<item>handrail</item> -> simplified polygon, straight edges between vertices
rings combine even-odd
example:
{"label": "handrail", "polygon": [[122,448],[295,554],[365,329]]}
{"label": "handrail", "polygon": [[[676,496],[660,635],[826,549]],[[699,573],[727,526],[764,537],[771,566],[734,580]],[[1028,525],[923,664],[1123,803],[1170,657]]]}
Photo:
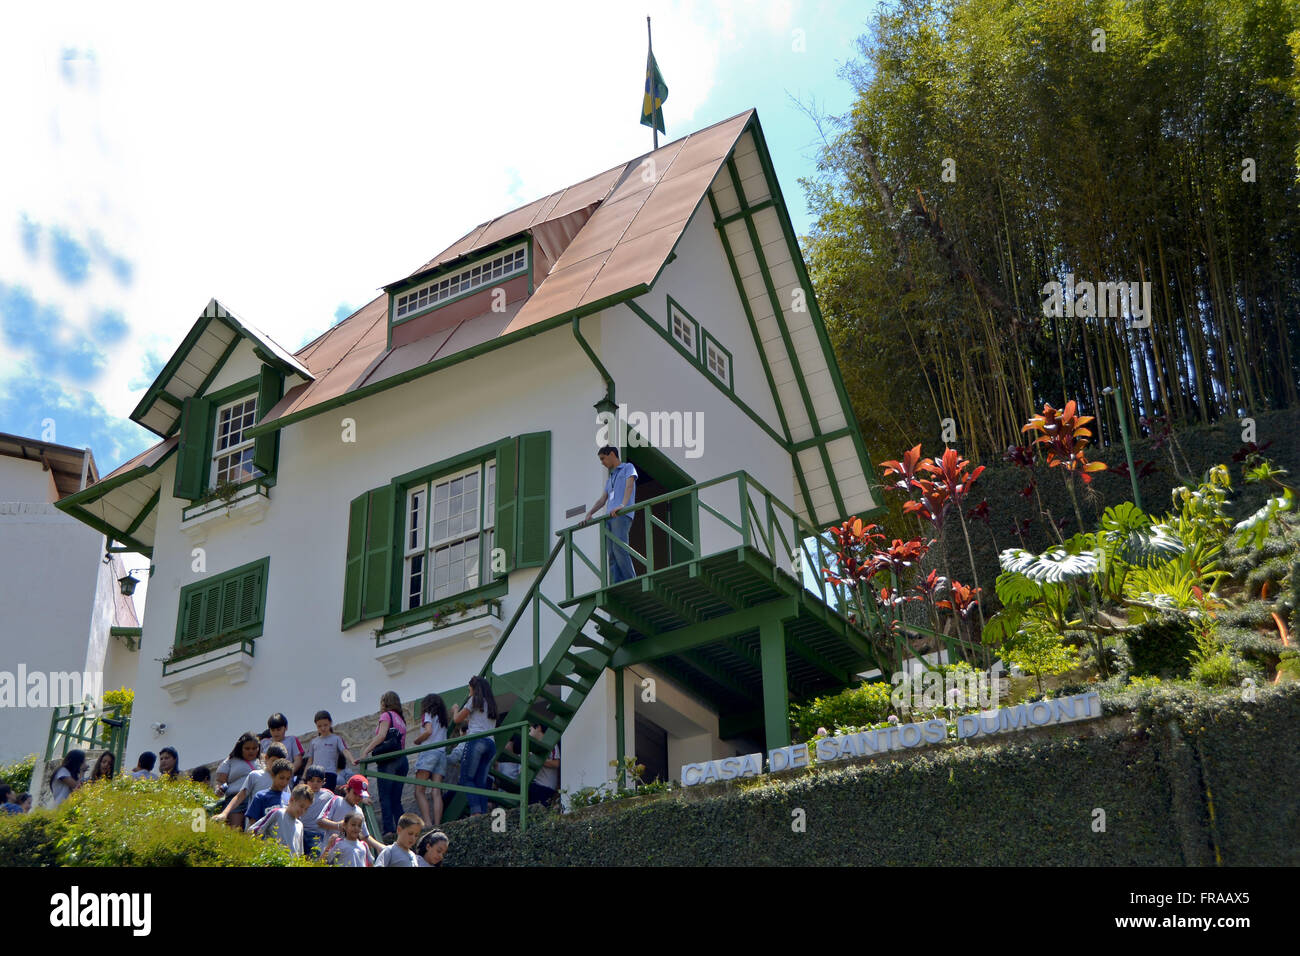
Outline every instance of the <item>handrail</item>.
{"label": "handrail", "polygon": [[[47,761],[53,759],[56,749],[65,757],[72,743],[88,745],[86,749],[106,749],[113,754],[116,766],[120,766],[123,756],[126,733],[130,718],[122,713],[123,705],[108,707],[92,704],[69,705],[66,713],[60,714],[61,707],[55,707],[51,722],[45,757]],[[100,728],[102,722],[109,729],[106,735]],[[55,744],[61,741],[61,747]]]}
{"label": "handrail", "polygon": [[[520,757],[520,790],[518,794],[496,790],[402,776],[374,770],[365,775],[378,779],[489,797],[496,802],[512,802],[518,804],[520,812],[520,832],[525,832],[527,827],[527,799],[531,773],[529,764],[527,739],[530,723],[526,720],[501,725],[489,731],[481,731],[408,747],[398,751],[360,757],[357,761],[359,770],[369,763],[379,764],[439,748],[457,746],[468,741],[489,737],[495,738],[520,730],[521,749],[525,751]],[[373,827],[373,807],[367,806],[372,816],[369,826]]]}
{"label": "handrail", "polygon": [[[487,676],[522,614],[532,601],[539,590],[542,582],[564,545],[564,541],[560,540],[556,543],[547,559],[537,574],[532,584],[524,594],[488,658],[479,672],[480,676]],[[538,666],[538,656],[535,649],[533,665]]]}

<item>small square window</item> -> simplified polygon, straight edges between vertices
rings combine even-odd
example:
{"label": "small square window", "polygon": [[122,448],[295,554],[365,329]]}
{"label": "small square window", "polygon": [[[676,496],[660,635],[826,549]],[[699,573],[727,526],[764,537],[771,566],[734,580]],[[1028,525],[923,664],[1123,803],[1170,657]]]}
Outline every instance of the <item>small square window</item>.
{"label": "small square window", "polygon": [[674,309],[671,316],[672,328],[672,334],[675,340],[692,354],[696,353],[695,327],[692,321]]}
{"label": "small square window", "polygon": [[724,384],[729,384],[730,380],[729,369],[729,357],[715,342],[706,339],[706,363],[709,371]]}

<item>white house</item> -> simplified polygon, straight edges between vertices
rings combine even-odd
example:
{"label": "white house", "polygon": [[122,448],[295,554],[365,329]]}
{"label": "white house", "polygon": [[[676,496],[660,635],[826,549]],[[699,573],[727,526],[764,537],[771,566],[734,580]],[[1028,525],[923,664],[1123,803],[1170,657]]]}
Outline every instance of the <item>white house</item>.
{"label": "white house", "polygon": [[[675,777],[681,764],[784,742],[788,701],[843,686],[869,665],[864,636],[804,584],[791,553],[832,522],[878,510],[874,476],[811,289],[755,112],[747,111],[484,223],[294,355],[215,300],[210,302],[132,414],[161,441],[59,507],[113,529],[119,543],[151,553],[157,569],[148,598],[130,752],[159,742],[138,728],[162,722],[186,766],[225,755],[240,732],[283,710],[293,731],[307,732],[319,707],[343,721],[373,713],[389,688],[409,702],[436,691],[460,703],[471,675],[486,671],[511,722],[531,711],[549,727],[541,751],[563,735],[562,787],[572,790],[609,780],[611,760],[634,753],[654,776]],[[631,540],[640,574],[630,581],[603,587],[601,523],[578,526],[606,477],[595,450],[609,440],[640,472],[637,501],[676,495],[638,509]]]}
{"label": "white house", "polygon": [[0,709],[0,762],[45,751],[54,707],[81,704],[86,696],[98,700],[104,691],[131,684],[135,678],[135,655],[128,650],[139,634],[133,603],[121,594],[117,580],[127,573],[119,555],[107,556],[105,534],[62,513],[55,505],[99,478],[91,451],[0,433]]}

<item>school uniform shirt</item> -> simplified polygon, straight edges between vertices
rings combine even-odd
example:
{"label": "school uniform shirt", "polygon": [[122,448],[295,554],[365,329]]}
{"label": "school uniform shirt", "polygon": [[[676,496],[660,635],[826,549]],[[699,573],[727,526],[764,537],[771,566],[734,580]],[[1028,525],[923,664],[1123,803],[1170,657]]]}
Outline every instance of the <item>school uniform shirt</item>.
{"label": "school uniform shirt", "polygon": [[329,851],[328,856],[331,865],[345,867],[364,867],[372,865],[369,852],[365,844],[359,841],[342,839],[336,842]]}
{"label": "school uniform shirt", "polygon": [[328,773],[338,773],[338,761],[344,747],[344,740],[338,734],[331,734],[326,736],[319,736],[311,740],[307,746],[308,757],[306,762],[308,766],[317,765],[321,767]]}
{"label": "school uniform shirt", "polygon": [[252,827],[250,831],[265,839],[275,839],[289,848],[294,856],[303,856],[303,830],[301,821],[290,816],[284,807],[274,807]]}
{"label": "school uniform shirt", "polygon": [[395,843],[386,847],[383,851],[379,853],[373,865],[377,867],[414,867],[418,866],[416,855],[410,850],[405,849]]}
{"label": "school uniform shirt", "polygon": [[323,787],[315,795],[311,804],[301,819],[306,832],[319,833],[323,832],[318,824],[318,820],[328,804],[335,795]]}
{"label": "school uniform shirt", "polygon": [[246,821],[254,823],[262,818],[271,808],[279,806],[287,806],[290,798],[290,793],[287,789],[276,791],[268,787],[257,792],[251,799],[246,809]]}
{"label": "school uniform shirt", "polygon": [[[326,802],[325,807],[318,816],[317,820],[326,819],[336,823],[340,822],[353,812],[361,813],[363,805],[359,804],[355,807],[350,806],[345,797],[338,795],[331,795],[332,799]],[[361,840],[366,840],[369,835],[363,814],[363,821],[361,827]],[[332,834],[340,831],[331,831]]]}
{"label": "school uniform shirt", "polygon": [[234,795],[241,789],[244,779],[251,773],[256,771],[260,768],[256,762],[250,762],[240,758],[233,758],[227,757],[219,765],[214,775],[227,774],[226,795]]}
{"label": "school uniform shirt", "polygon": [[626,486],[629,477],[636,478],[637,472],[634,466],[629,462],[621,462],[608,476],[606,481],[605,490],[607,497],[607,513],[635,504],[635,482],[629,500],[624,505],[624,497],[627,491]]}
{"label": "school uniform shirt", "polygon": [[[298,757],[304,754],[304,749],[296,736],[286,734],[283,740],[278,742],[286,749],[287,757],[291,762],[296,763]],[[271,737],[261,739],[260,744],[261,754],[265,754],[271,744],[276,743]]]}
{"label": "school uniform shirt", "polygon": [[157,773],[151,770],[140,769],[132,772],[131,775],[134,779],[160,779],[160,774]]}
{"label": "school uniform shirt", "polygon": [[[253,798],[261,791],[269,788],[272,781],[272,775],[268,769],[258,768],[246,775],[243,779],[237,791],[228,790],[228,793],[237,793],[247,791],[247,796],[240,810],[247,815]],[[258,818],[252,818],[249,823],[253,822]]]}
{"label": "school uniform shirt", "polygon": [[[466,732],[468,734],[490,731],[496,728],[496,722],[488,716],[482,708],[472,709],[467,719]],[[466,706],[473,707],[473,698],[466,702]]]}

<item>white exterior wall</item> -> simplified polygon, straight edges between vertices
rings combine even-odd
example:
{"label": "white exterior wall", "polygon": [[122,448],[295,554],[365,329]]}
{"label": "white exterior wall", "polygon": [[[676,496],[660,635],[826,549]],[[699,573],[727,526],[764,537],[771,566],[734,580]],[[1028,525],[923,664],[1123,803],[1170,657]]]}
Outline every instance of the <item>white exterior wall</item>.
{"label": "white exterior wall", "polygon": [[[289,426],[281,432],[277,481],[264,516],[255,523],[233,516],[210,522],[198,540],[178,527],[184,502],[170,495],[176,460],[164,464],[151,594],[146,616],[130,751],[177,745],[184,766],[223,757],[241,731],[260,730],[271,711],[284,711],[292,733],[310,733],[313,712],[328,708],[338,723],[376,712],[381,693],[392,689],[405,701],[461,685],[481,668],[495,641],[461,637],[454,628],[406,661],[405,669],[390,677],[371,634],[380,618],[340,631],[349,501],[393,478],[509,436],[538,431],[551,432],[551,532],[577,521],[563,517],[568,509],[592,504],[603,488],[593,404],[605,394],[602,380],[566,326]],[[683,446],[659,450],[697,481],[744,469],[789,506],[795,500],[790,456],[706,376],[627,306],[616,306],[582,321],[582,333],[615,379],[617,400],[632,410],[702,413],[701,455],[691,458]],[[233,684],[225,673],[190,687],[188,699],[177,702],[160,686],[161,658],[174,643],[180,588],[269,555],[265,628],[242,682]],[[665,324],[669,294],[731,352],[736,395],[779,432],[779,422],[752,334],[706,207],[691,224],[660,280],[637,304]],[[632,755],[637,708],[670,732],[669,767],[735,752],[717,736],[717,714],[661,678],[658,705],[639,704],[639,677],[629,671],[625,685],[627,752]],[[608,672],[599,681],[565,733],[560,786],[571,790],[608,781],[616,753],[614,683]],[[211,385],[210,392],[255,375],[259,364],[245,342]],[[521,628],[494,668],[501,673],[532,663],[526,630]],[[501,612],[502,625],[511,618],[536,571],[513,572]],[[703,522],[705,550],[738,545],[734,532]],[[737,485],[731,484],[703,497],[732,516],[738,512]],[[594,527],[575,538],[599,562]],[[544,614],[544,655],[559,625]],[[356,443],[342,442],[344,418],[355,421]],[[576,590],[595,586],[575,561]],[[206,574],[193,571],[194,548],[201,548]],[[168,724],[162,741],[148,729],[154,721]],[[355,699],[344,700],[344,681],[355,681]],[[547,595],[558,602],[563,593],[548,587]]]}
{"label": "white exterior wall", "polygon": [[[29,673],[101,671],[113,608],[110,573],[103,560],[105,545],[104,536],[54,508],[56,495],[51,474],[38,463],[0,456],[0,630],[0,669],[16,682],[20,665]],[[0,721],[0,762],[34,753],[44,755],[53,707],[4,707]],[[25,688],[15,687],[19,699],[26,704]]]}
{"label": "white exterior wall", "polygon": [[[239,511],[209,524],[205,539],[196,541],[179,528],[183,500],[171,496],[175,460],[163,466],[154,578],[143,628],[144,644],[129,751],[172,743],[185,766],[224,757],[241,731],[263,729],[268,714],[282,710],[290,720],[290,733],[311,733],[313,712],[327,708],[338,723],[377,711],[380,695],[391,688],[405,701],[460,685],[481,668],[494,642],[448,637],[409,660],[403,673],[391,677],[380,662],[372,631],[382,619],[369,620],[345,632],[340,629],[349,504],[353,498],[398,476],[509,436],[538,431],[551,431],[551,531],[565,525],[564,510],[582,502],[589,506],[600,493],[603,472],[594,453],[594,403],[604,391],[599,378],[567,326],[283,429],[275,484],[264,517],[256,524],[238,520]],[[224,675],[190,688],[189,698],[176,704],[161,686],[161,658],[175,641],[180,588],[205,578],[193,570],[194,548],[202,548],[208,576],[270,556],[264,630],[245,681],[233,686]],[[510,594],[503,599],[502,622],[508,620],[537,571],[528,569],[510,574]],[[499,672],[531,663],[531,648],[522,630],[495,667]],[[220,374],[212,388],[249,377],[253,365]],[[356,443],[342,442],[344,418],[355,420]],[[156,739],[148,727],[154,721],[168,724],[164,740]],[[355,680],[356,700],[343,700],[343,681]]]}

